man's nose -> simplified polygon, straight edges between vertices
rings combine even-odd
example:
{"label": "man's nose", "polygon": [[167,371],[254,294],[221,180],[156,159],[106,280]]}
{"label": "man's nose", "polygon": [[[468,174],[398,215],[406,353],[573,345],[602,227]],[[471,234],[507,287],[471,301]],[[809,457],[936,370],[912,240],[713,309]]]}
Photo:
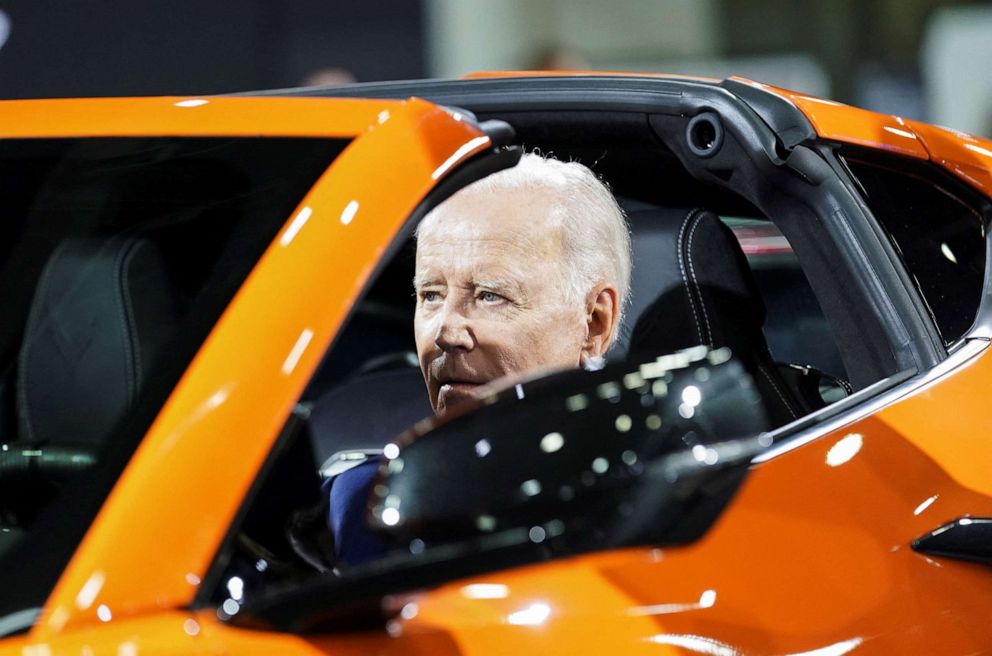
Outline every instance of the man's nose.
{"label": "man's nose", "polygon": [[434,343],[444,352],[463,351],[473,350],[475,342],[469,321],[457,308],[445,309],[445,314],[439,327]]}

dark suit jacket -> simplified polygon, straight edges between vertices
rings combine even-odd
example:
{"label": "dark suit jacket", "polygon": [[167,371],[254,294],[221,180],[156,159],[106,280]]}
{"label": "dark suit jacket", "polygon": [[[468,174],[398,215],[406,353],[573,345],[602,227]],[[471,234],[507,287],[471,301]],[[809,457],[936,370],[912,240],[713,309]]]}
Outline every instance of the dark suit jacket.
{"label": "dark suit jacket", "polygon": [[368,529],[365,519],[366,508],[375,475],[382,460],[381,455],[346,471],[325,483],[325,490],[329,500],[327,523],[334,537],[335,549],[338,564],[349,566],[357,565],[379,557],[385,552],[385,544]]}

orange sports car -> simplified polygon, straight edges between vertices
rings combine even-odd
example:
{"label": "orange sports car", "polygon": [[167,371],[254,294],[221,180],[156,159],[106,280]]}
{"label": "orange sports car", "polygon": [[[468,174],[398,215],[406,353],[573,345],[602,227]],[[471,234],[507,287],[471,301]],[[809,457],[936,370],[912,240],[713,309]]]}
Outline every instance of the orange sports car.
{"label": "orange sports car", "polygon": [[[992,141],[738,79],[717,80],[645,75],[538,73],[262,92],[235,96],[14,101],[0,102],[0,308],[0,655],[641,653],[714,655],[973,654],[992,652],[992,414],[986,386],[992,384],[992,295],[988,228],[992,213]],[[515,164],[526,149],[585,163],[609,184],[629,218],[635,261],[629,320],[605,369],[554,374],[497,394],[472,412],[432,421],[412,347],[412,230],[427,211],[468,183]],[[383,557],[349,568],[334,562],[323,506],[325,482],[380,452],[385,456],[362,520],[390,546]]]}

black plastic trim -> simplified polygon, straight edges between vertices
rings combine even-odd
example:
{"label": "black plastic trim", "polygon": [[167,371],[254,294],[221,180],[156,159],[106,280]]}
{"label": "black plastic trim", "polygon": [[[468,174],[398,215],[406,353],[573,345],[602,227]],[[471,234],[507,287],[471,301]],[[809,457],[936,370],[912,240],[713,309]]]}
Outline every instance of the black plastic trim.
{"label": "black plastic trim", "polygon": [[911,545],[914,551],[923,554],[992,565],[992,518],[978,517],[962,517],[941,526],[913,541]]}
{"label": "black plastic trim", "polygon": [[855,185],[853,176],[841,163],[829,145],[811,149],[833,171],[839,184],[832,191],[833,201],[837,205],[831,214],[831,229],[835,241],[839,246],[848,250],[848,257],[860,261],[868,275],[863,276],[869,300],[878,311],[877,315],[892,339],[896,362],[900,369],[927,370],[945,358],[947,354],[928,310],[888,238],[868,208]]}
{"label": "black plastic trim", "polygon": [[725,93],[748,107],[776,136],[781,150],[790,150],[798,144],[816,140],[815,130],[803,113],[788,100],[775,93],[736,79],[719,81],[651,76],[605,74],[550,76],[534,75],[453,80],[434,79],[367,83],[338,87],[305,87],[245,92],[233,95],[404,99],[415,96],[444,105],[460,107],[473,112],[549,110],[645,111],[676,114],[681,111],[679,100],[685,94]]}
{"label": "black plastic trim", "polygon": [[897,372],[812,413],[802,416],[797,420],[775,430],[771,434],[776,443],[788,441],[796,434],[813,428],[839,416],[859,406],[863,403],[916,377],[918,373],[915,369],[908,369]]}
{"label": "black plastic trim", "polygon": [[379,629],[387,620],[396,615],[399,608],[390,608],[389,600],[436,586],[444,582],[501,569],[530,564],[546,559],[545,548],[530,541],[524,529],[504,531],[468,542],[437,547],[418,555],[392,555],[352,569],[347,577],[319,576],[265,595],[257,601],[248,601],[240,612],[228,621],[232,625],[242,628],[305,633]]}
{"label": "black plastic trim", "polygon": [[806,117],[793,103],[779,95],[736,79],[725,79],[719,84],[745,102],[776,134],[786,149],[790,150],[802,143],[810,143],[816,140],[817,136],[813,126]]}
{"label": "black plastic trim", "polygon": [[493,78],[454,80],[423,80],[369,83],[327,88],[323,87],[247,92],[234,95],[404,99],[416,96],[442,105],[461,107],[473,112],[578,109],[655,111],[666,110],[677,113],[681,95],[688,89],[721,90],[712,83],[661,78],[604,75],[593,76]]}
{"label": "black plastic trim", "polygon": [[[827,144],[819,146],[819,153],[834,169],[845,183],[855,202],[868,220],[863,222],[866,241],[869,237],[875,246],[875,254],[886,259],[895,275],[891,281],[892,286],[901,288],[904,304],[913,310],[914,325],[909,327],[919,341],[931,345],[929,356],[938,360],[943,359],[947,353],[931,312],[919,289],[910,276],[902,259],[896,251],[890,237],[873,214],[864,199],[864,194],[857,179],[839,154],[837,147]],[[843,150],[851,152],[866,153],[865,149],[844,146]],[[869,161],[879,161],[879,153],[867,151]]]}
{"label": "black plastic trim", "polygon": [[693,117],[689,122],[686,128],[686,140],[691,152],[699,157],[712,157],[718,153],[723,144],[724,132],[720,118],[713,112],[704,112]]}

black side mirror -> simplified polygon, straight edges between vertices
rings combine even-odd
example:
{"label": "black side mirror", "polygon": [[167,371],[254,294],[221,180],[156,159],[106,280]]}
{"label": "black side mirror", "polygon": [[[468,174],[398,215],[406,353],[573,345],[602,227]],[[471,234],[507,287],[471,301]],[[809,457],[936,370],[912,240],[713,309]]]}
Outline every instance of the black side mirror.
{"label": "black side mirror", "polygon": [[404,437],[381,473],[371,507],[370,524],[402,549],[418,552],[433,546],[499,534],[502,545],[518,540],[544,545],[545,556],[639,544],[679,544],[699,538],[740,482],[752,455],[765,446],[759,434],[768,428],[761,400],[739,362],[730,359],[729,351],[696,348],[642,363],[617,363],[595,373],[576,371],[563,373],[506,390],[484,406],[452,420],[426,423]]}
{"label": "black side mirror", "polygon": [[597,372],[568,371],[510,388],[460,416],[423,422],[391,445],[370,499],[368,522],[393,547],[382,559],[343,570],[340,577],[319,578],[269,593],[246,604],[231,621],[236,625],[306,632],[376,626],[395,613],[388,600],[396,593],[425,588],[458,578],[567,555],[629,545],[677,545],[695,540],[707,530],[742,482],[753,456],[770,445],[763,403],[748,374],[726,349],[698,347],[645,362],[612,364]]}

